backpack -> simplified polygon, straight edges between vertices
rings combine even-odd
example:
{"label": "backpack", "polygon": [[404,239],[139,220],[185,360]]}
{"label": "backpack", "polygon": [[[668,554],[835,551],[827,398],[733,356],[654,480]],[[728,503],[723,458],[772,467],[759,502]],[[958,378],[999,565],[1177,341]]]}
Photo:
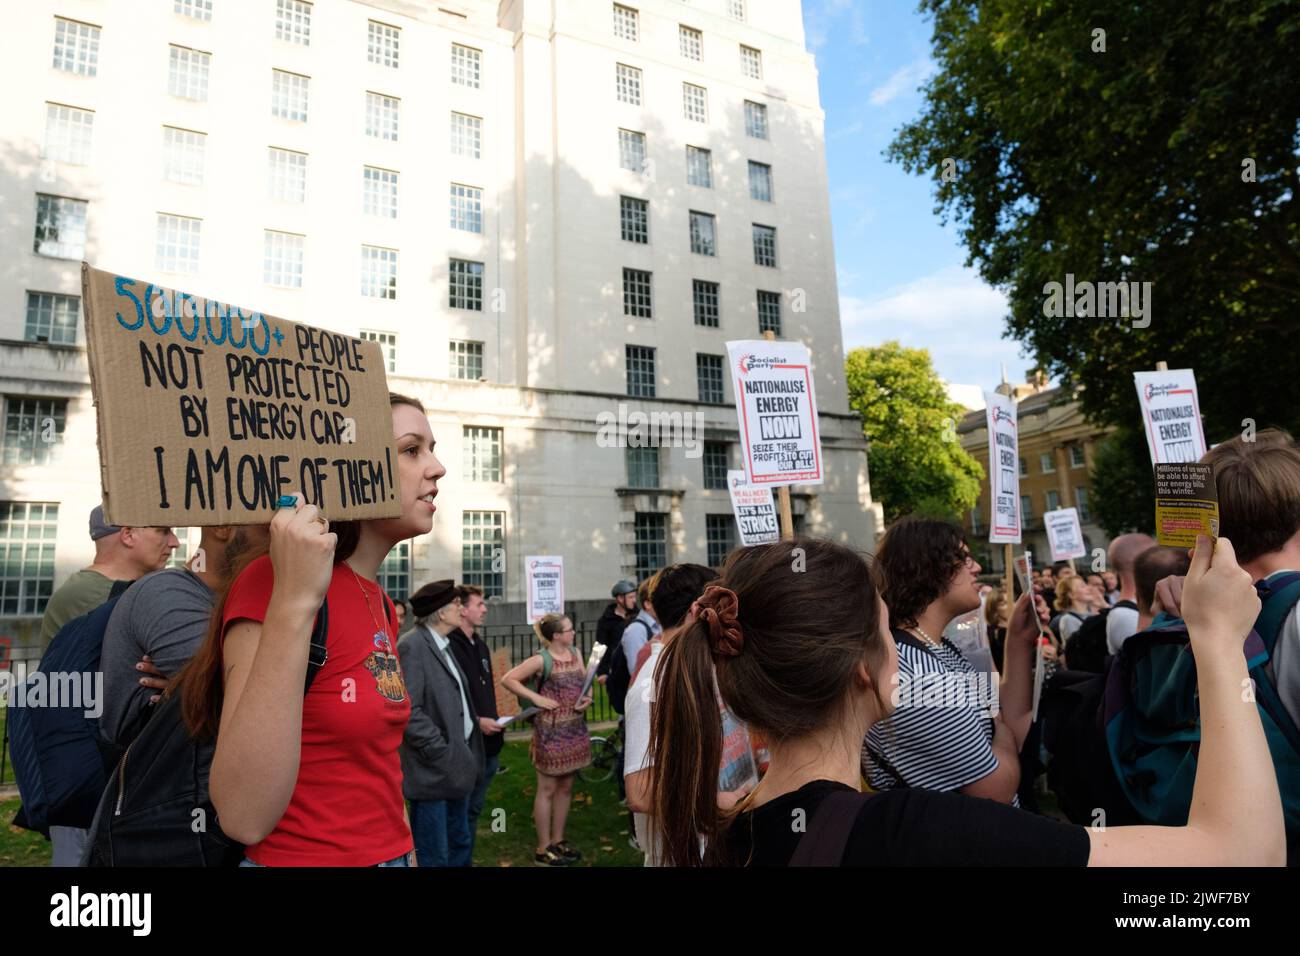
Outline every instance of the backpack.
{"label": "backpack", "polygon": [[1083,616],[1073,611],[1066,611],[1053,616],[1049,622],[1049,628],[1055,636],[1059,645],[1063,639],[1061,635],[1060,625],[1063,618],[1068,615],[1072,616],[1082,621],[1086,620]]}
{"label": "backpack", "polygon": [[[1103,711],[1105,739],[1118,783],[1144,822],[1180,826],[1188,820],[1201,735],[1195,664],[1184,621],[1162,614],[1151,627],[1126,640],[1108,676]],[[1282,703],[1269,667],[1282,624],[1300,599],[1300,572],[1289,572],[1255,584],[1263,605],[1244,647],[1248,672],[1254,683],[1255,702],[1276,771],[1286,824],[1289,864],[1300,863],[1300,731]]]}
{"label": "backpack", "polygon": [[1107,620],[1110,612],[1116,608],[1123,608],[1137,611],[1137,603],[1127,600],[1121,600],[1115,606],[1105,608],[1086,619],[1067,641],[1064,650],[1070,670],[1101,674],[1104,670],[1105,660],[1109,653],[1107,638]]}
{"label": "backpack", "polygon": [[[617,646],[614,650],[605,687],[607,697],[613,709],[621,716],[625,713],[626,696],[631,684],[631,668],[635,662],[629,662],[624,651],[624,641],[620,638]],[[646,630],[648,642],[653,636],[645,622],[634,619],[628,623],[624,631],[638,625]]]}
{"label": "backpack", "polygon": [[[38,669],[22,684],[23,701],[31,701],[42,688],[40,704],[7,708],[13,765],[23,807],[14,823],[47,835],[50,826],[88,827],[106,782],[106,767],[111,767],[119,751],[99,737],[99,718],[87,716],[85,711],[102,707],[102,677],[100,666],[104,634],[116,603],[130,582],[115,582],[108,601],[65,624],[55,635],[42,657]],[[98,675],[97,685],[78,706],[51,706],[68,701],[50,695],[70,693],[75,699],[85,696],[77,690]]]}
{"label": "backpack", "polygon": [[[244,847],[223,834],[208,791],[208,781],[216,740],[191,738],[182,718],[180,696],[167,695],[122,756],[95,810],[85,865],[93,867],[152,866],[238,866],[244,855]],[[325,601],[317,613],[312,632],[303,695],[327,659],[328,605]],[[385,600],[388,621],[394,623],[391,605]]]}
{"label": "backpack", "polygon": [[[553,669],[553,658],[548,648],[543,647],[540,652],[543,662],[543,668],[541,674],[536,676],[525,685],[532,692],[540,695],[542,687],[549,678]],[[522,696],[518,698],[521,708],[525,710],[536,707],[533,702]]]}

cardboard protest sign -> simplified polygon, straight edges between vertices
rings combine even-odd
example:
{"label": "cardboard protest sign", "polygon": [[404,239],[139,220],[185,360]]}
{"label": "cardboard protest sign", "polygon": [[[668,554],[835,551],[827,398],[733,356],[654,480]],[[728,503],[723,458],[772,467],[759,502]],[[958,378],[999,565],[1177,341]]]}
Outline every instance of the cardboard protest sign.
{"label": "cardboard protest sign", "polygon": [[1074,559],[1086,556],[1087,552],[1084,542],[1077,511],[1073,506],[1046,512],[1044,516],[1044,524],[1047,533],[1052,562]]}
{"label": "cardboard protest sign", "polygon": [[780,533],[775,503],[770,487],[755,487],[749,484],[744,470],[729,470],[727,474],[732,505],[742,547],[779,541]]}
{"label": "cardboard protest sign", "polygon": [[809,353],[805,345],[790,342],[757,340],[727,342],[737,406],[745,473],[752,486],[772,486],[799,484],[812,485],[824,483],[818,418]]}
{"label": "cardboard protest sign", "polygon": [[120,525],[199,526],[269,522],[281,494],[300,493],[333,520],[396,517],[401,510],[385,365],[378,344],[264,315],[258,312],[83,266],[83,299],[92,390],[96,407],[103,501],[107,520]]}
{"label": "cardboard protest sign", "polygon": [[563,558],[559,556],[526,556],[525,561],[527,588],[527,617],[529,624],[534,623],[548,613],[564,614],[564,604]]}
{"label": "cardboard protest sign", "polygon": [[1207,451],[1203,430],[1193,369],[1133,373],[1142,411],[1144,428],[1153,465],[1171,462],[1194,462],[1199,460]]}
{"label": "cardboard protest sign", "polygon": [[[1043,653],[1044,639],[1049,640],[1048,632],[1035,610],[1035,619],[1038,625],[1039,639],[1036,643],[1034,679],[1032,693],[1031,720],[1036,720],[1045,677],[1045,665]],[[1022,594],[1034,595],[1032,579],[1032,553],[1028,549],[1013,559],[1014,568],[1022,590]]]}
{"label": "cardboard protest sign", "polygon": [[1011,397],[995,392],[985,392],[987,429],[989,438],[990,524],[989,542],[994,543],[1020,543],[1022,535],[1019,484],[1019,462],[1016,405]]}
{"label": "cardboard protest sign", "polygon": [[1156,500],[1155,505],[1157,540],[1160,545],[1189,548],[1195,546],[1198,533],[1214,539],[1219,535],[1219,514],[1216,485],[1212,465],[1193,463],[1160,463],[1155,466]]}

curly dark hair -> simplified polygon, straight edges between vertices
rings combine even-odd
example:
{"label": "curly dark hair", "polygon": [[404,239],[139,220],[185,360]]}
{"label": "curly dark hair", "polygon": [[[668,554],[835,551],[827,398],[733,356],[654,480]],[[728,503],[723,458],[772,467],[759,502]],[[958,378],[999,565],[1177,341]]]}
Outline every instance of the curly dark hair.
{"label": "curly dark hair", "polygon": [[890,626],[915,626],[919,615],[947,590],[954,574],[965,565],[968,549],[962,530],[953,523],[935,519],[907,517],[893,524],[884,536],[873,563],[873,569],[881,595],[890,613]]}

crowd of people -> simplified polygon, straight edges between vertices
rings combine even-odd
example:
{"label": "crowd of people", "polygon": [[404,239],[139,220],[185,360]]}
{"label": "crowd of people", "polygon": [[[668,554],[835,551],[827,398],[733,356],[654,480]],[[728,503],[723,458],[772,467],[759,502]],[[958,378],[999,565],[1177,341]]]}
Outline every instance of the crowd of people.
{"label": "crowd of people", "polygon": [[[1191,554],[1133,533],[1112,541],[1104,569],[1084,575],[1067,563],[1037,570],[1021,595],[988,586],[960,528],[944,520],[910,517],[893,523],[870,557],[847,544],[804,537],[733,550],[719,570],[691,563],[669,565],[642,582],[618,581],[596,629],[605,654],[596,673],[624,726],[620,785],[646,865],[1263,865],[1295,861],[1300,819],[1300,750],[1285,748],[1300,721],[1300,446],[1285,432],[1267,431],[1218,445],[1207,455],[1218,489],[1221,537],[1199,539]],[[239,847],[242,866],[467,866],[502,748],[497,683],[530,709],[537,865],[568,867],[583,857],[565,833],[575,774],[593,759],[585,714],[594,697],[571,615],[546,615],[534,625],[539,649],[496,680],[483,630],[489,608],[480,589],[436,580],[395,603],[377,582],[380,565],[395,544],[431,531],[443,469],[424,408],[413,398],[390,396],[403,508],[397,518],[332,523],[298,496],[265,526],[207,527],[189,568],[162,570],[177,542],[169,529],[110,527],[98,508],[90,520],[97,559],[52,597],[42,629],[56,640],[80,616],[102,612],[105,705],[97,730],[114,759],[146,729],[163,700],[175,700],[190,737],[212,744],[208,793],[223,834]],[[1036,812],[1033,786],[1045,762],[1072,760],[1037,704],[1087,674],[1111,688],[1142,668],[1148,681],[1162,677],[1155,644],[1191,653],[1195,669],[1178,707],[1197,729],[1190,757],[1178,756],[1186,802],[1138,815],[1143,825],[1088,827]],[[84,863],[98,818],[82,828],[50,827],[56,865]],[[982,666],[946,632],[963,615],[983,619],[991,668]],[[739,777],[721,773],[734,754],[738,721],[753,769]],[[1135,806],[1172,782],[1155,780]]]}

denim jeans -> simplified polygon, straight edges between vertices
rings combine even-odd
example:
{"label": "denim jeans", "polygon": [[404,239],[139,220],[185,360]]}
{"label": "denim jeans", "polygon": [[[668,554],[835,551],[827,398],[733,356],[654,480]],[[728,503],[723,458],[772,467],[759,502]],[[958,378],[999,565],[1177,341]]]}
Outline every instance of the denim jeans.
{"label": "denim jeans", "polygon": [[419,867],[469,867],[472,860],[472,838],[468,819],[469,795],[452,800],[410,801],[410,823]]}
{"label": "denim jeans", "polygon": [[[382,862],[376,865],[378,867],[409,867],[408,854],[403,855],[388,861]],[[239,864],[240,867],[265,868],[264,865],[257,863],[246,857]]]}
{"label": "denim jeans", "polygon": [[485,803],[487,791],[499,767],[499,754],[485,757],[485,764],[482,776],[477,787],[469,797],[468,820],[471,858],[477,835],[477,824]]}

